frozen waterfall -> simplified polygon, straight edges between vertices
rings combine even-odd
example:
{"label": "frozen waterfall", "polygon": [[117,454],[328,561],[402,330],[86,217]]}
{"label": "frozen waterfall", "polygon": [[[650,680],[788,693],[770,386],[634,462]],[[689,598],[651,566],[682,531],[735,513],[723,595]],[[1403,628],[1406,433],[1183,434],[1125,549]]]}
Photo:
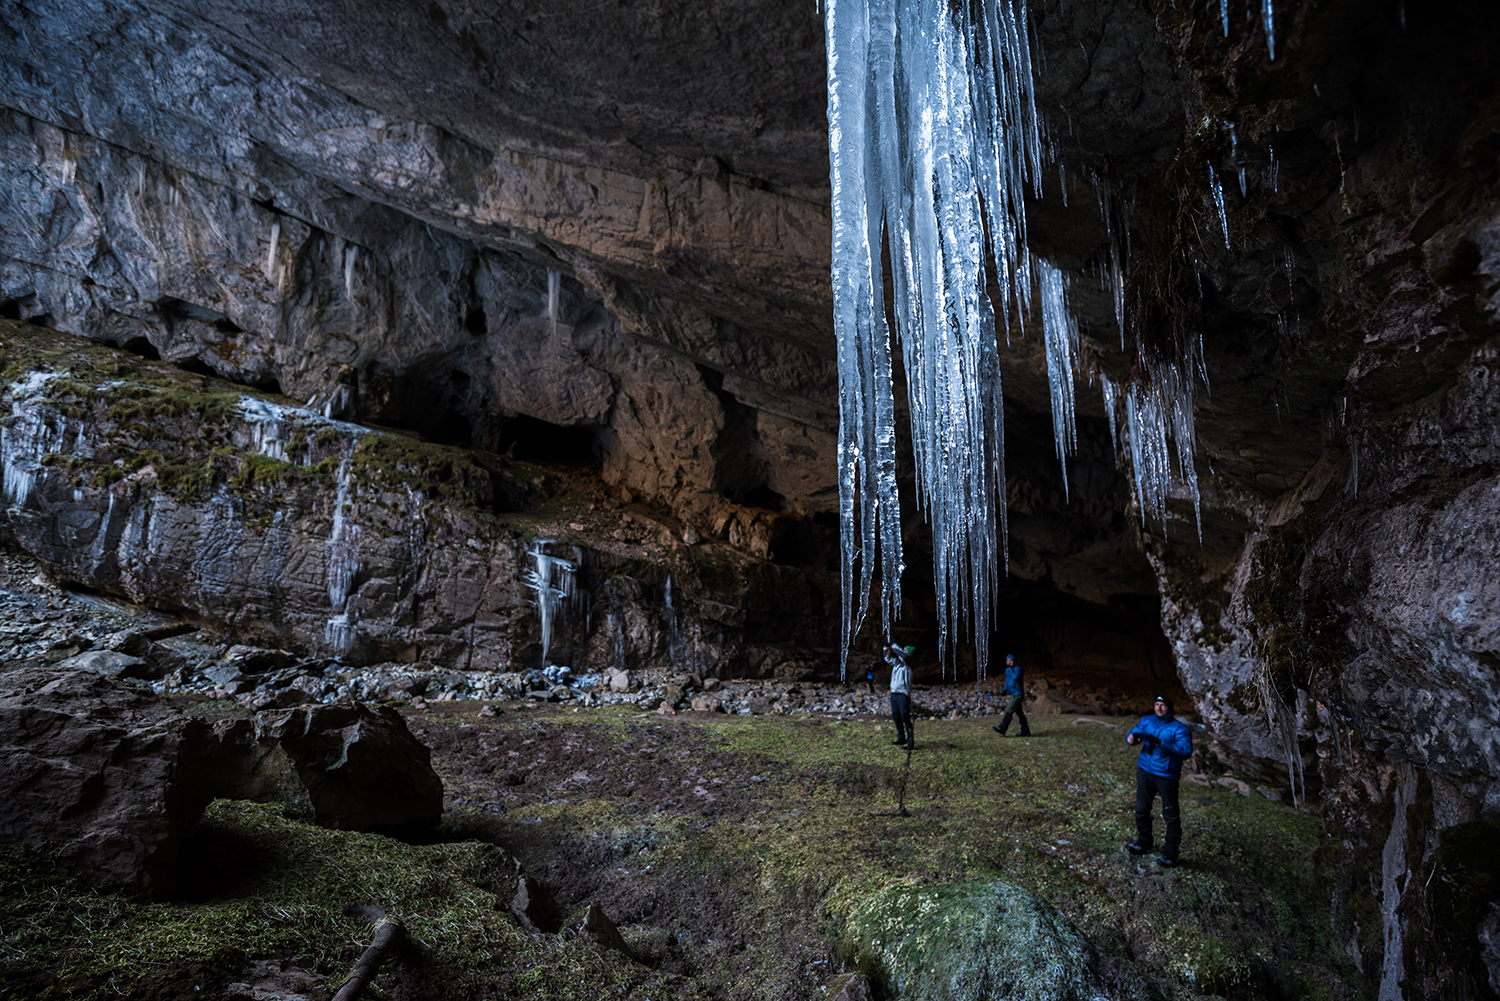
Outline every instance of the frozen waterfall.
{"label": "frozen waterfall", "polygon": [[525,583],[535,591],[541,630],[542,664],[548,666],[554,624],[560,611],[577,602],[578,592],[575,586],[575,575],[582,558],[582,552],[575,546],[567,546],[571,560],[555,555],[548,550],[558,543],[549,539],[536,539],[530,551],[535,566],[524,574]]}
{"label": "frozen waterfall", "polygon": [[[873,580],[879,577],[883,620],[889,626],[899,609],[902,560],[889,328],[884,307],[883,249],[889,257],[895,331],[905,368],[919,498],[933,531],[941,658],[946,664],[948,636],[965,622],[973,632],[980,673],[987,663],[993,586],[1006,561],[1000,370],[996,354],[996,307],[1008,330],[1012,304],[1020,314],[1030,308],[1035,266],[1026,249],[1023,187],[1041,188],[1042,134],[1035,108],[1025,0],[981,0],[957,17],[946,0],[831,0],[826,4],[831,178],[833,197],[833,285],[841,403],[839,463],[845,650],[864,620]],[[993,304],[986,294],[985,251],[993,252],[1002,297]]]}

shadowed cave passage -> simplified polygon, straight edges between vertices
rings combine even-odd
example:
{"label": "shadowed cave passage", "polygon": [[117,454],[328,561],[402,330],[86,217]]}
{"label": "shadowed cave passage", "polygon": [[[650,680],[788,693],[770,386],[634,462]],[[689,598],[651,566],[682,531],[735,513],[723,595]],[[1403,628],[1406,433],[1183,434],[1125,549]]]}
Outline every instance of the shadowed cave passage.
{"label": "shadowed cave passage", "polygon": [[[1149,711],[1149,700],[1157,694],[1170,694],[1182,709],[1189,705],[1176,672],[1170,646],[1160,624],[1160,598],[1152,594],[1117,594],[1106,605],[1082,600],[1046,584],[1012,576],[998,581],[985,690],[998,691],[1003,684],[1005,655],[1014,654],[1026,671],[1028,689],[1044,678],[1050,685],[1083,690],[1102,698],[1105,704],[1123,715]],[[954,678],[954,667],[940,668],[935,608],[911,596],[907,607],[920,606],[921,618],[909,617],[890,632],[896,642],[917,646],[917,678],[927,684]],[[973,645],[964,642],[955,649],[958,682],[975,680]],[[1079,711],[1073,706],[1064,704],[1064,710]]]}
{"label": "shadowed cave passage", "polygon": [[1034,674],[1096,690],[1117,692],[1127,700],[1138,699],[1148,711],[1147,700],[1164,690],[1180,698],[1183,694],[1168,642],[1160,626],[1160,598],[1154,595],[1114,595],[1106,606],[1074,598],[1044,584],[1012,578],[1001,582],[995,615],[997,628],[990,643],[994,656],[990,674],[1000,675],[1006,654],[1011,653]]}
{"label": "shadowed cave passage", "polygon": [[553,424],[541,419],[522,414],[498,420],[498,431],[492,449],[521,461],[598,469],[601,461],[596,429],[589,427],[572,427]]}

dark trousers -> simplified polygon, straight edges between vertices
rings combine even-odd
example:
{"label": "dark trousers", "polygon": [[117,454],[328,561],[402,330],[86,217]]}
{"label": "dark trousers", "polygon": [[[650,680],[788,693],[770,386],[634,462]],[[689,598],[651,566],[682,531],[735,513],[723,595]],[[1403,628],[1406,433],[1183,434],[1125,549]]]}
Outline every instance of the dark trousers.
{"label": "dark trousers", "polygon": [[1028,720],[1022,707],[1025,694],[1014,694],[1009,697],[1009,701],[999,726],[999,730],[1003,734],[1007,729],[1014,714],[1019,720],[1021,736],[1030,736]]}
{"label": "dark trousers", "polygon": [[892,692],[890,696],[891,704],[891,715],[896,727],[898,743],[904,743],[914,742],[914,732],[911,711],[911,703],[909,694],[905,693]]}
{"label": "dark trousers", "polygon": [[1137,843],[1148,850],[1152,844],[1152,825],[1151,808],[1156,795],[1160,794],[1162,814],[1166,827],[1162,856],[1173,860],[1177,858],[1182,835],[1178,796],[1178,780],[1156,776],[1138,767],[1135,811],[1137,832]]}

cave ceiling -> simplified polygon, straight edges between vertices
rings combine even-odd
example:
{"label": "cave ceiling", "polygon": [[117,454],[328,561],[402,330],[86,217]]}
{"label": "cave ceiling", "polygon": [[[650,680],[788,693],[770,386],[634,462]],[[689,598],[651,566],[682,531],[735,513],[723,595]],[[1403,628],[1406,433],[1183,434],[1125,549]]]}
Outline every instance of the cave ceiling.
{"label": "cave ceiling", "polygon": [[[0,88],[6,158],[17,170],[7,191],[2,295],[22,314],[121,345],[144,338],[164,357],[317,401],[344,384],[358,389],[350,416],[420,426],[422,414],[449,414],[446,436],[494,446],[516,414],[596,433],[606,477],[692,518],[727,496],[805,514],[836,512],[832,457],[837,424],[830,297],[824,45],[815,4],[683,3],[107,2],[26,0],[7,6]],[[1033,249],[1065,267],[1097,370],[1123,380],[1131,368],[1106,275],[1111,253],[1146,268],[1163,243],[1196,262],[1191,324],[1204,341],[1198,464],[1211,499],[1202,517],[1203,558],[1234,556],[1248,523],[1340,449],[1351,412],[1406,407],[1452,384],[1457,363],[1490,334],[1494,303],[1476,289],[1470,221],[1490,203],[1494,175],[1492,13],[1477,3],[1409,13],[1398,4],[1281,4],[1274,61],[1255,7],[1232,3],[1226,32],[1214,6],[1052,0],[1031,5],[1039,108],[1049,123],[1054,162],[1030,208]],[[1002,347],[1010,424],[1017,573],[1045,577],[1093,546],[1116,553],[1127,499],[1096,388],[1080,387],[1087,488],[1068,513],[1049,464],[1045,362],[1036,330],[1015,330]],[[1192,512],[1180,509],[1174,525],[1143,527],[1187,546],[1200,535]],[[1140,560],[1128,591],[1156,587]],[[1229,204],[1216,216],[1210,168]]]}

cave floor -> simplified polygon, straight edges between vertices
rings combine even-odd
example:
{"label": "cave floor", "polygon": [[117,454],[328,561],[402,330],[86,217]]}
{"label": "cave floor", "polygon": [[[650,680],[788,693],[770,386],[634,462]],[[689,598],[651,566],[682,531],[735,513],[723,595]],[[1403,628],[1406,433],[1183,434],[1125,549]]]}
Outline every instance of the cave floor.
{"label": "cave floor", "polygon": [[[0,997],[284,998],[328,996],[368,940],[368,930],[341,911],[350,900],[379,904],[403,919],[416,942],[376,979],[376,998],[622,997],[820,998],[846,964],[842,921],[855,901],[898,880],[922,886],[992,876],[1031,888],[1091,937],[1107,971],[1137,971],[1167,997],[1356,997],[1359,981],[1335,937],[1312,862],[1321,840],[1316,816],[1223,787],[1183,783],[1184,865],[1169,871],[1131,858],[1120,847],[1132,835],[1133,754],[1120,739],[1129,718],[1034,717],[1032,739],[999,738],[986,718],[919,720],[915,752],[892,748],[890,724],[874,719],[643,713],[634,708],[504,704],[488,709],[462,702],[403,712],[446,785],[446,815],[439,828],[414,839],[331,831],[283,818],[277,805],[217,801],[183,852],[179,901],[144,905],[52,875],[43,856],[13,846],[0,853]],[[569,916],[597,903],[619,927],[634,956],[602,950],[579,936],[524,932],[509,913],[518,873],[542,882]]]}

